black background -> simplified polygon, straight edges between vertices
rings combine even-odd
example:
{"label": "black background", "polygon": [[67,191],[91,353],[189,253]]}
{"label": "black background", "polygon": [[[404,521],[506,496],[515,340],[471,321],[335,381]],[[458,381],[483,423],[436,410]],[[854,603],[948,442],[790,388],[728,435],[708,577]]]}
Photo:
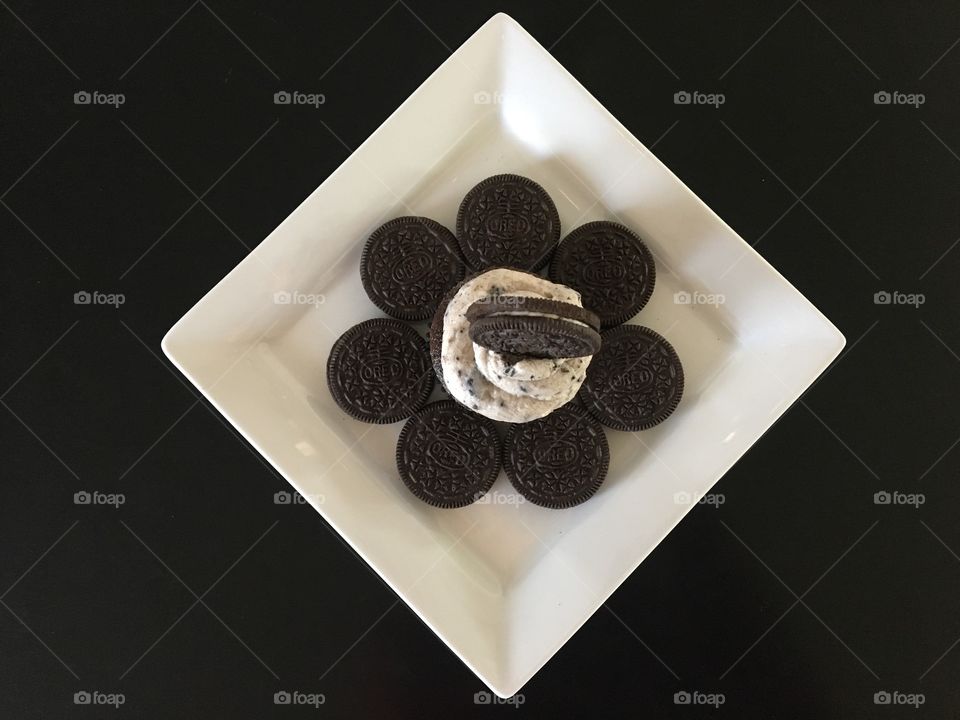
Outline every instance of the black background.
{"label": "black background", "polygon": [[[0,13],[0,163],[3,327],[0,424],[5,460],[0,488],[0,717],[483,717],[492,716],[960,717],[960,510],[958,252],[960,9],[956,2],[667,2],[451,3],[420,0],[336,3],[50,3],[4,0]],[[498,9],[509,12],[725,220],[834,321],[848,338],[847,349],[830,370],[716,486],[723,507],[698,506],[525,688],[523,708],[476,706],[472,698],[483,686],[308,506],[276,506],[271,496],[287,486],[159,355],[163,333],[350,154],[445,58]],[[320,710],[273,706],[273,693],[284,688],[325,694]],[[322,108],[275,106],[271,95],[282,88],[326,94]],[[73,692],[123,692],[121,710],[73,705]],[[79,490],[125,493],[121,509],[74,505]],[[724,693],[721,710],[675,705],[674,692]],[[673,104],[679,90],[725,93],[720,109]],[[874,705],[878,691],[925,694],[922,709]],[[79,90],[125,93],[121,108],[73,104]],[[74,305],[79,290],[125,294],[121,308]],[[923,507],[876,505],[874,492],[924,493]],[[925,94],[920,108],[873,103],[880,90]],[[926,297],[921,307],[874,304],[874,293],[894,290]]]}

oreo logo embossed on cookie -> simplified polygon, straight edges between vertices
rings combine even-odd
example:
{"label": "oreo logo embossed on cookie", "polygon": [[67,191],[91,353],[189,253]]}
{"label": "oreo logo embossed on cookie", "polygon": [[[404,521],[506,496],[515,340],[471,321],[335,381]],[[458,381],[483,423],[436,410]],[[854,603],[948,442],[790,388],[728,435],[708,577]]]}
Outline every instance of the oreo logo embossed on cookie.
{"label": "oreo logo embossed on cookie", "polygon": [[370,300],[388,315],[405,320],[422,320],[431,317],[438,304],[448,290],[464,278],[465,266],[460,256],[455,237],[447,228],[429,218],[408,216],[394,219],[382,225],[371,234],[363,250],[360,265],[361,282]]}
{"label": "oreo logo embossed on cookie", "polygon": [[400,421],[420,409],[426,402],[434,386],[434,374],[426,341],[410,326],[397,320],[382,318],[365,321],[347,330],[333,345],[327,364],[327,382],[332,396],[341,409],[360,421],[382,424]]}
{"label": "oreo logo embossed on cookie", "polygon": [[683,393],[684,383],[683,367],[675,351],[668,341],[649,328],[633,325],[624,325],[603,333],[603,347],[587,368],[586,379],[579,392],[578,396],[588,411],[603,424],[614,429],[626,431],[644,430],[659,424],[677,408]]}
{"label": "oreo logo embossed on cookie", "polygon": [[580,292],[584,306],[592,309],[600,316],[603,328],[609,328],[627,321],[639,312],[651,297],[655,286],[656,272],[654,258],[645,244],[633,231],[620,224],[606,221],[586,223],[572,231],[560,244],[551,261],[549,276],[555,282],[566,285]]}
{"label": "oreo logo embossed on cookie", "polygon": [[498,475],[501,461],[500,441],[495,427],[492,422],[467,410],[454,400],[445,400],[430,404],[408,420],[400,433],[396,454],[397,469],[404,483],[413,494],[428,504],[444,508],[462,507],[473,503],[488,491]]}
{"label": "oreo logo embossed on cookie", "polygon": [[476,185],[465,196],[458,211],[456,227],[457,239],[466,262],[473,270],[481,270],[496,266],[506,266],[523,270],[537,270],[547,263],[560,236],[560,220],[555,204],[543,188],[533,180],[517,175],[505,174],[487,178]]}
{"label": "oreo logo embossed on cookie", "polygon": [[504,444],[504,469],[512,484],[523,497],[535,504],[554,509],[571,507],[587,500],[599,489],[607,474],[610,453],[603,428],[575,403],[571,403],[538,420],[512,426]]}

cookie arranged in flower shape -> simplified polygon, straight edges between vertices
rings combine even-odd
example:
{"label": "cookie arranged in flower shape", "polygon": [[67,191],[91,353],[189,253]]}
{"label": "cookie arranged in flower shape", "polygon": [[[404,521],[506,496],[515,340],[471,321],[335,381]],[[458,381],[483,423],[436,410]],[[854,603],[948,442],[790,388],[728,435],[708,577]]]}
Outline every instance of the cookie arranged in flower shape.
{"label": "cookie arranged in flower shape", "polygon": [[584,306],[593,309],[600,317],[603,328],[609,328],[627,321],[639,312],[649,300],[654,290],[656,275],[655,261],[650,251],[636,233],[620,224],[606,221],[586,223],[572,231],[560,244],[551,262],[549,274],[553,281],[573,288],[581,293]]}
{"label": "cookie arranged in flower shape", "polygon": [[603,333],[603,347],[586,371],[587,376],[578,395],[586,408],[595,418],[608,427],[625,431],[641,431],[657,425],[669,416],[677,407],[683,394],[684,378],[682,365],[674,349],[667,340],[649,328],[626,324]]}
{"label": "cookie arranged in flower shape", "polygon": [[396,459],[397,468],[403,482],[414,495],[431,505],[444,508],[462,507],[473,503],[488,491],[499,473],[501,456],[500,443],[496,428],[492,422],[467,410],[452,399],[432,403],[409,419],[401,431],[397,446]]}
{"label": "cookie arranged in flower shape", "polygon": [[453,233],[439,223],[424,217],[408,216],[393,219],[377,228],[368,239],[361,257],[360,267],[361,281],[370,300],[388,315],[405,320],[423,320],[431,317],[440,301],[449,289],[463,278],[466,270]]}
{"label": "cookie arranged in flower shape", "polygon": [[547,264],[561,233],[559,214],[551,198],[539,184],[520,175],[505,174],[487,178],[479,183],[467,193],[460,206],[457,218],[457,239],[466,262],[475,271],[497,266],[503,266],[526,270],[536,270]]}
{"label": "cookie arranged in flower shape", "polygon": [[[502,465],[511,483],[528,501],[547,508],[569,508],[590,499],[605,480],[611,456],[602,425],[624,431],[644,430],[661,422],[676,409],[683,392],[683,368],[670,343],[647,327],[619,325],[640,311],[653,293],[656,271],[652,253],[632,230],[613,222],[591,222],[576,229],[557,247],[561,231],[558,209],[541,185],[523,176],[504,174],[483,179],[466,194],[458,210],[456,235],[432,219],[416,216],[399,217],[382,224],[368,238],[359,261],[362,286],[373,304],[395,319],[372,319],[351,327],[334,343],[327,361],[327,381],[333,399],[344,412],[361,421],[382,424],[407,420],[399,435],[395,460],[402,483],[419,499],[437,508],[460,508],[477,501],[490,490]],[[401,321],[431,320],[428,343],[414,328]],[[427,404],[437,378],[451,398]],[[510,424],[504,447],[492,419]],[[535,273],[550,261],[549,279]]]}
{"label": "cookie arranged in flower shape", "polygon": [[434,375],[426,341],[410,326],[400,321],[385,318],[365,321],[349,329],[334,344],[327,362],[327,382],[332,396],[341,409],[358,420],[380,424],[396,422],[404,419],[424,406],[434,386]]}
{"label": "cookie arranged in flower shape", "polygon": [[523,497],[533,503],[547,508],[567,508],[584,502],[598,490],[606,477],[609,464],[609,447],[602,427],[588,416],[575,404],[570,404],[539,420],[513,426],[504,443],[504,468],[512,484]]}

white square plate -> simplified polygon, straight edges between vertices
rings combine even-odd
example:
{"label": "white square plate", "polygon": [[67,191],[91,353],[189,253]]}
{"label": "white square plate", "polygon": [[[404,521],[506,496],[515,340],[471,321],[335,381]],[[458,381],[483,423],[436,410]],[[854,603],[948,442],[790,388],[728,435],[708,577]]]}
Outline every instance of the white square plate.
{"label": "white square plate", "polygon": [[[172,328],[162,343],[168,357],[489,687],[503,698],[515,694],[596,610],[710,488],[836,357],[846,341],[837,329],[622,126],[514,20],[500,13],[487,22],[409,97],[315,192]],[[686,389],[680,408],[666,423],[640,434],[609,432],[612,459],[606,484],[588,503],[566,511],[495,502],[442,512],[418,501],[399,482],[393,460],[400,424],[373,427],[350,419],[334,404],[325,383],[325,362],[333,341],[352,324],[382,314],[365,298],[357,268],[364,239],[382,221],[401,214],[427,215],[452,228],[461,196],[481,178],[506,171],[529,176],[544,186],[557,204],[565,232],[592,219],[617,219],[647,240],[659,266],[654,298],[635,320],[667,336],[685,363]],[[510,493],[509,481],[501,474],[493,493]]]}

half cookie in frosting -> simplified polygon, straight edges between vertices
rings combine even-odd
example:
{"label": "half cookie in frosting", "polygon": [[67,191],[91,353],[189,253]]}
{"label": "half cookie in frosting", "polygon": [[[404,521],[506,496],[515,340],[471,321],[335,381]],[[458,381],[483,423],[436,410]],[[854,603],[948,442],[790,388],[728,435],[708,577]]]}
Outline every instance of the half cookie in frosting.
{"label": "half cookie in frosting", "polygon": [[[431,328],[431,352],[438,375],[449,394],[461,404],[491,419],[514,423],[523,423],[543,417],[570,401],[579,390],[592,355],[590,343],[571,344],[571,348],[584,354],[569,357],[539,356],[498,351],[475,343],[471,337],[471,323],[467,312],[479,301],[495,303],[488,298],[507,297],[524,297],[582,307],[579,292],[526,272],[504,268],[494,268],[466,280],[439,306]],[[540,313],[534,310],[532,302],[528,315],[518,317],[537,321],[568,322],[553,312]],[[576,320],[569,328],[572,332],[597,333],[589,323]],[[495,313],[477,319],[502,321]],[[476,309],[469,314],[476,317]]]}
{"label": "half cookie in frosting", "polygon": [[532,358],[553,358],[558,359],[593,355],[600,349],[599,317],[578,305],[533,297],[507,295],[478,300],[467,311],[467,318],[470,322],[470,335],[475,344],[497,352]]}

